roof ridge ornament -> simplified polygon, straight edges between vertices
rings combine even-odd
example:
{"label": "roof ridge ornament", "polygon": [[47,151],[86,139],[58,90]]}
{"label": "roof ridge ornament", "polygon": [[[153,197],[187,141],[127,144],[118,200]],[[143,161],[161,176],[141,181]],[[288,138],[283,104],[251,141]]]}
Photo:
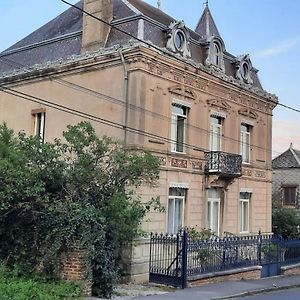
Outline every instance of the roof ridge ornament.
{"label": "roof ridge ornament", "polygon": [[161,9],[161,0],[157,0],[157,5],[158,9]]}

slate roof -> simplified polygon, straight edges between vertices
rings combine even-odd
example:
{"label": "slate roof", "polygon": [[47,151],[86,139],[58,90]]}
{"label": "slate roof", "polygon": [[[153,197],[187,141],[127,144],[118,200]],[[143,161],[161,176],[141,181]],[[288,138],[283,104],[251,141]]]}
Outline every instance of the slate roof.
{"label": "slate roof", "polygon": [[281,154],[277,157],[272,160],[272,165],[273,169],[292,168],[300,168],[300,151],[292,148],[292,144],[291,144],[290,148]]}
{"label": "slate roof", "polygon": [[[28,68],[32,67],[37,64],[41,64],[61,60],[65,60],[72,56],[80,55],[82,42],[82,24],[83,16],[81,11],[71,7],[48,23],[35,31],[0,54],[0,77],[4,72],[9,74],[19,69]],[[114,0],[114,22],[120,21],[119,27],[136,36],[138,31],[138,18],[144,17],[144,39],[160,47],[165,48],[167,37],[165,30],[175,19],[158,9],[148,4],[141,0]],[[206,23],[204,22],[208,17],[209,23],[209,30],[212,35],[219,36],[219,33],[208,7],[204,11],[195,31],[189,29],[190,36],[196,42],[190,43],[192,58],[196,63],[204,64],[206,57],[206,46],[202,44]],[[110,47],[128,42],[131,38],[119,32],[115,29],[112,29],[108,38],[106,47]],[[234,57],[228,53],[224,56],[226,75],[234,77],[235,72]],[[252,78],[254,82],[253,86],[262,89],[259,79],[255,71],[252,71]],[[80,0],[76,5],[82,9],[83,0]]]}
{"label": "slate roof", "polygon": [[219,31],[218,30],[208,6],[206,6],[204,11],[196,27],[195,32],[199,34],[202,38],[203,37],[207,38],[212,36],[216,37],[220,37]]}

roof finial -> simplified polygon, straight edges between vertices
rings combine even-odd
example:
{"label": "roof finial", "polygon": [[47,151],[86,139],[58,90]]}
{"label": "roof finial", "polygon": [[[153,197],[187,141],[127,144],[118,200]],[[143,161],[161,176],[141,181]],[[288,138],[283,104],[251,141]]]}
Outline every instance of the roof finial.
{"label": "roof finial", "polygon": [[161,0],[157,0],[157,3],[158,9],[161,9]]}
{"label": "roof finial", "polygon": [[290,143],[290,149],[294,148],[293,147],[293,143]]}
{"label": "roof finial", "polygon": [[209,6],[209,0],[206,0],[204,4],[205,4],[206,8],[207,7]]}

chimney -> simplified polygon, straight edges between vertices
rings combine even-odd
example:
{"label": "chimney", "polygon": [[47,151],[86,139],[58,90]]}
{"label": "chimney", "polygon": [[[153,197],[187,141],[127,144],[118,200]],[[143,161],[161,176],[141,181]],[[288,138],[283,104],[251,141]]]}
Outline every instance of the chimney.
{"label": "chimney", "polygon": [[[83,25],[82,48],[82,52],[93,51],[104,47],[106,43],[111,27],[96,19],[84,13],[83,14]],[[83,9],[87,12],[98,18],[103,20],[109,23],[113,20],[113,0],[84,0],[84,4]]]}

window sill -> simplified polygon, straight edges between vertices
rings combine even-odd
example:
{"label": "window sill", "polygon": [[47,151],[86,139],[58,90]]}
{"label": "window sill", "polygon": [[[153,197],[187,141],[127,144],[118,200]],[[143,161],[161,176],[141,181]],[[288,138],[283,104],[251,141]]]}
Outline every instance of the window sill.
{"label": "window sill", "polygon": [[182,155],[186,155],[187,153],[186,152],[182,152],[174,151],[171,150],[172,155],[173,154]]}

